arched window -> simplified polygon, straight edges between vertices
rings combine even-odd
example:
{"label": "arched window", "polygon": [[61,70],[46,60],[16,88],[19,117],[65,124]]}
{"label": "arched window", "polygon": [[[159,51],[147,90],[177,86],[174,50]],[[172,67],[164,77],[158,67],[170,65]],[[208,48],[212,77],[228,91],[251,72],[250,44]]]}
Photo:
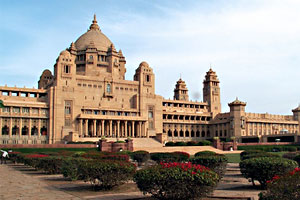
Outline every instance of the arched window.
{"label": "arched window", "polygon": [[172,131],[170,130],[168,130],[168,136],[171,137],[172,137]]}
{"label": "arched window", "polygon": [[111,93],[111,85],[109,84],[107,84],[106,91],[107,93]]}
{"label": "arched window", "polygon": [[35,126],[33,127],[32,127],[31,131],[31,135],[38,135],[38,130],[36,126]]}
{"label": "arched window", "polygon": [[28,127],[26,126],[25,125],[22,129],[22,135],[28,135]]}
{"label": "arched window", "polygon": [[91,56],[90,54],[89,59],[92,60],[93,58],[92,54]]}
{"label": "arched window", "polygon": [[19,128],[15,125],[12,129],[12,135],[17,135],[19,131]]}
{"label": "arched window", "polygon": [[2,126],[2,135],[8,135],[9,133],[9,129],[7,125],[6,124],[3,128]]}
{"label": "arched window", "polygon": [[41,135],[47,135],[47,129],[44,125],[41,129]]}
{"label": "arched window", "polygon": [[205,137],[205,131],[202,131],[201,133],[201,137]]}

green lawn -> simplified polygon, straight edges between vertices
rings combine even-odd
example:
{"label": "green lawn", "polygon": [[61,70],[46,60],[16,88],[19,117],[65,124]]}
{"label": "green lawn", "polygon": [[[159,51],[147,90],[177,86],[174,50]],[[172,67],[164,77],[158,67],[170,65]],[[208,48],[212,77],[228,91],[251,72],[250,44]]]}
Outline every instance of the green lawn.
{"label": "green lawn", "polygon": [[[239,163],[241,161],[240,158],[240,154],[238,153],[234,154],[226,154],[224,155],[228,158],[228,162],[231,163]],[[271,152],[269,153],[276,154],[282,156],[284,154],[288,152]]]}
{"label": "green lawn", "polygon": [[236,154],[226,154],[224,155],[228,158],[228,162],[231,163],[239,163],[240,161],[240,154],[238,153],[234,153]]}

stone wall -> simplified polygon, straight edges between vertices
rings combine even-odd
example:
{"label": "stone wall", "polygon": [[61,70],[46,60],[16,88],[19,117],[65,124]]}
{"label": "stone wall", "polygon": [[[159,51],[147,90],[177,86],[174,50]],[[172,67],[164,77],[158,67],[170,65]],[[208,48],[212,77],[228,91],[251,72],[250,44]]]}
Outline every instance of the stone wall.
{"label": "stone wall", "polygon": [[101,151],[112,152],[127,151],[133,151],[133,140],[126,140],[126,142],[125,143],[109,142],[108,143],[106,139],[103,139],[99,140],[99,150]]}

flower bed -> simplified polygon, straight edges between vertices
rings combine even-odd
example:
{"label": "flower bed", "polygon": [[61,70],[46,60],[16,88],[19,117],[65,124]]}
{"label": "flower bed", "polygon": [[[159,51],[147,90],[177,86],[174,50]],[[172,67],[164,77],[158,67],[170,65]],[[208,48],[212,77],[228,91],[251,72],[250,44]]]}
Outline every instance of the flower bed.
{"label": "flower bed", "polygon": [[206,167],[190,163],[179,163],[175,162],[167,163],[162,162],[160,164],[144,169],[137,171],[134,176],[134,180],[137,184],[138,187],[144,194],[149,193],[154,197],[158,199],[170,200],[185,199],[192,199],[204,197],[208,194],[213,191],[214,188],[219,180],[219,178],[217,174]]}
{"label": "flower bed", "polygon": [[207,167],[215,172],[221,177],[223,177],[225,173],[228,160],[224,155],[205,155],[203,156],[199,156],[189,159],[189,161],[195,164],[199,164]]}
{"label": "flower bed", "polygon": [[284,199],[293,200],[299,200],[300,198],[300,168],[295,168],[294,170],[282,176],[274,176],[271,180],[267,182],[267,189],[266,191],[259,194],[260,200],[286,200]]}

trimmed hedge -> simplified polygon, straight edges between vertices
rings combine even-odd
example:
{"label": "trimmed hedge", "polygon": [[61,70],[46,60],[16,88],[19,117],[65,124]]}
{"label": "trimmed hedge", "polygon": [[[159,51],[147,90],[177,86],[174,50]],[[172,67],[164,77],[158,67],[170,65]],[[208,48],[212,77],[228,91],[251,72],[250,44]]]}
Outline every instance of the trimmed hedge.
{"label": "trimmed hedge", "polygon": [[106,190],[112,189],[114,187],[122,184],[133,178],[136,168],[137,167],[133,164],[128,162],[122,161],[103,160],[99,161],[95,160],[93,161],[81,162],[78,167],[79,176],[81,176],[84,181],[89,181],[93,186],[95,190],[103,189]]}
{"label": "trimmed hedge", "polygon": [[138,162],[139,164],[140,166],[140,164],[145,162],[149,160],[150,159],[150,155],[149,152],[145,151],[136,151],[131,154],[132,159]]}
{"label": "trimmed hedge", "polygon": [[282,157],[285,158],[289,159],[294,160],[294,158],[298,155],[300,155],[300,152],[290,152],[283,154]]}
{"label": "trimmed hedge", "polygon": [[247,159],[241,162],[240,163],[240,169],[243,176],[248,179],[252,179],[251,180],[254,186],[254,181],[256,180],[259,182],[262,188],[265,188],[266,186],[267,181],[272,179],[275,175],[282,175],[292,170],[297,167],[297,163],[294,161],[288,159],[271,157],[258,157],[260,158],[255,158]]}
{"label": "trimmed hedge", "polygon": [[259,195],[259,200],[299,200],[300,198],[300,186],[299,188],[300,182],[300,168],[297,168],[292,171],[282,176],[277,176],[273,177],[273,179],[267,183],[267,189],[265,192],[261,192]]}
{"label": "trimmed hedge", "polygon": [[250,158],[266,157],[280,157],[279,155],[266,152],[259,150],[249,150],[241,152],[240,156],[241,160],[252,159]]}
{"label": "trimmed hedge", "polygon": [[137,171],[134,176],[134,180],[137,184],[138,188],[145,194],[148,193],[158,199],[171,200],[194,199],[204,197],[208,194],[213,191],[219,180],[218,175],[214,172],[203,166],[199,165],[194,165],[190,163],[178,163],[163,163],[144,169]]}
{"label": "trimmed hedge", "polygon": [[91,161],[83,158],[67,158],[63,160],[62,164],[61,171],[64,177],[69,179],[73,181],[76,180],[83,180],[84,178],[83,172],[80,172],[79,169],[82,169],[79,166],[86,162],[90,162]]}
{"label": "trimmed hedge", "polygon": [[238,148],[238,150],[259,150],[267,152],[280,151],[285,151],[294,152],[298,150],[300,150],[300,145],[255,145],[243,146],[239,145]]}
{"label": "trimmed hedge", "polygon": [[213,156],[207,155],[203,155],[205,156],[199,156],[189,159],[190,162],[194,164],[198,164],[207,167],[215,172],[220,176],[218,177],[223,177],[225,173],[228,160],[228,158],[223,155],[211,155]]}
{"label": "trimmed hedge", "polygon": [[188,160],[190,156],[189,154],[185,152],[181,152],[165,153],[160,152],[158,153],[151,153],[150,155],[151,159],[159,163],[162,162],[181,162],[186,161]]}
{"label": "trimmed hedge", "polygon": [[194,155],[195,157],[202,156],[210,156],[217,155],[217,153],[212,151],[201,151],[199,152],[198,152]]}

